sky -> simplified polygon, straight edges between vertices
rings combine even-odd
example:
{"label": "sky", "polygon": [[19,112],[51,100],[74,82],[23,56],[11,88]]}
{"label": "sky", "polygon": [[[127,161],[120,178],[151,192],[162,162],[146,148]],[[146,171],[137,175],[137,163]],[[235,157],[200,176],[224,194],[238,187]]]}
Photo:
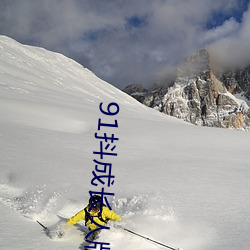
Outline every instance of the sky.
{"label": "sky", "polygon": [[22,0],[0,0],[0,34],[9,36],[22,43],[39,46],[61,53],[75,60],[92,71],[98,76],[121,89],[132,83],[140,83],[149,88],[154,83],[164,82],[173,69],[185,58],[202,48],[210,48],[218,61],[224,64],[247,65],[250,61],[249,51],[250,47],[250,17],[249,0],[153,0],[70,0],[46,0],[42,1]]}

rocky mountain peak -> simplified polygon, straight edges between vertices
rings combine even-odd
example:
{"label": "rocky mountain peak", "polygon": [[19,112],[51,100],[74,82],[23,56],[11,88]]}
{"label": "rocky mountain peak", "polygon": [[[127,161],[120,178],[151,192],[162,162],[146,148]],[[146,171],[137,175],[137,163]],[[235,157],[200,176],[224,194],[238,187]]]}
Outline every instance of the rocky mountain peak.
{"label": "rocky mountain peak", "polygon": [[237,98],[233,95],[236,91],[243,93],[248,93],[244,88],[249,86],[250,75],[244,69],[241,73],[229,72],[222,74],[215,74],[211,66],[210,54],[207,49],[203,49],[189,57],[178,67],[176,79],[171,86],[167,86],[155,87],[149,90],[138,91],[139,89],[137,85],[137,91],[128,93],[139,101],[148,106],[156,109],[168,115],[174,116],[197,125],[216,127],[244,129],[250,128],[250,111],[249,107],[245,101]]}
{"label": "rocky mountain peak", "polygon": [[205,73],[210,70],[210,66],[209,53],[206,49],[202,49],[193,55],[189,57],[178,67],[177,72],[177,77],[193,77],[197,75],[207,74]]}

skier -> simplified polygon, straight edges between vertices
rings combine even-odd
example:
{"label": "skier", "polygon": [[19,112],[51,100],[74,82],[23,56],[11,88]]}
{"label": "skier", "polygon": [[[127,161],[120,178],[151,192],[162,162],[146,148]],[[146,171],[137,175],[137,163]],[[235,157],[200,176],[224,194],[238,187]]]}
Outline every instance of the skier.
{"label": "skier", "polygon": [[[67,222],[67,224],[72,225],[73,225],[82,220],[85,220],[85,224],[88,228],[91,232],[92,231],[99,228],[98,224],[102,226],[106,226],[105,225],[109,220],[116,221],[120,222],[122,220],[120,216],[113,211],[108,208],[104,203],[102,207],[102,213],[100,207],[102,202],[101,197],[98,195],[93,195],[92,198],[90,196],[89,203],[86,207],[70,218]],[[93,206],[90,212],[89,209],[93,204]],[[88,218],[90,217],[91,219]]]}

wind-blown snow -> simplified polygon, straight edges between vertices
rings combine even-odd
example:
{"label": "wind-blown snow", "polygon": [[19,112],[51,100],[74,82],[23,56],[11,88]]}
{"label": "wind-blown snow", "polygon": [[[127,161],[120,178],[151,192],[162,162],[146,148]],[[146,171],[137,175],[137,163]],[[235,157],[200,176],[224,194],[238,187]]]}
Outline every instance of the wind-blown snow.
{"label": "wind-blown snow", "polygon": [[[37,218],[52,228],[56,225],[64,223],[57,215],[67,219],[85,206],[89,197],[88,193],[93,187],[90,182],[92,178],[94,151],[98,149],[98,141],[94,138],[99,118],[112,122],[115,117],[106,117],[99,112],[100,101],[106,105],[112,102],[117,102],[121,108],[116,118],[120,127],[108,130],[119,138],[116,149],[119,156],[112,158],[115,182],[110,191],[115,192],[115,198],[110,200],[113,209],[123,217],[122,226],[143,235],[173,247],[180,247],[186,250],[233,250],[237,249],[246,250],[250,249],[250,187],[249,148],[250,136],[248,132],[199,127],[188,124],[143,106],[132,98],[97,77],[91,72],[75,62],[61,55],[39,48],[22,45],[9,38],[1,36],[0,41],[0,181],[0,194],[1,228],[0,249],[84,249],[82,233],[86,230],[83,223],[68,230],[64,238],[51,240],[36,222]],[[111,249],[145,249],[164,249],[160,246],[111,226],[111,230],[102,230],[100,237],[103,241],[111,243]]]}

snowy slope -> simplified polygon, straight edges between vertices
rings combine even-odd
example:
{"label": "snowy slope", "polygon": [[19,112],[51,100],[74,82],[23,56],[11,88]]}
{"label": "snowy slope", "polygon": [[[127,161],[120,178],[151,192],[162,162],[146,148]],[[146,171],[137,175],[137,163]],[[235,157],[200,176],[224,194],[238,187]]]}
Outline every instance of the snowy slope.
{"label": "snowy slope", "polygon": [[[94,138],[99,118],[111,123],[115,118],[102,115],[99,110],[100,101],[106,105],[111,102],[119,103],[120,111],[116,117],[119,128],[110,128],[110,132],[120,139],[117,143],[117,157],[112,158],[113,167],[112,171],[115,176],[115,184],[109,189],[115,193],[115,199],[110,199],[113,209],[123,217],[122,226],[173,247],[181,247],[185,250],[239,249],[246,250],[250,249],[250,221],[250,189],[249,146],[250,136],[248,132],[206,128],[193,126],[159,113],[142,105],[114,87],[98,78],[92,73],[75,62],[61,55],[39,48],[22,45],[9,38],[0,36],[0,150],[1,159],[0,168],[0,210],[2,215],[1,222],[0,249],[83,249],[81,233],[86,228],[73,227],[62,240],[50,240],[35,221],[38,219],[51,227],[59,220],[58,215],[67,218],[84,207],[88,199],[88,191],[92,189],[91,181],[94,168],[93,151],[98,150],[98,141]],[[120,249],[164,249],[159,246],[121,230],[113,228],[102,232],[101,239],[110,243],[113,250]]]}

